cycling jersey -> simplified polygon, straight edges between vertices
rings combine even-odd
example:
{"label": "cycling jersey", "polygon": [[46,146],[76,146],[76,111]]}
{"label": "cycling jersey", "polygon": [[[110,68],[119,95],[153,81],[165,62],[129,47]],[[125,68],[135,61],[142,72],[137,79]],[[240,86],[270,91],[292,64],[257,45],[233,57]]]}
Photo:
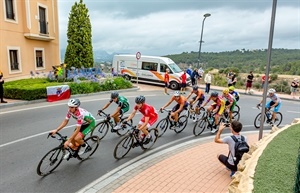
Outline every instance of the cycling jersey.
{"label": "cycling jersey", "polygon": [[267,97],[268,97],[274,102],[276,102],[281,103],[281,99],[279,98],[277,94],[274,93],[273,96],[268,95]]}
{"label": "cycling jersey", "polygon": [[173,96],[172,99],[173,100],[174,100],[179,104],[184,104],[188,101],[187,100],[184,96],[177,97]]}
{"label": "cycling jersey", "polygon": [[236,101],[235,97],[233,95],[229,94],[225,95],[224,93],[223,96],[224,100],[225,99],[230,103],[232,103]]}
{"label": "cycling jersey", "polygon": [[133,108],[136,110],[139,110],[143,115],[142,119],[141,119],[139,124],[143,124],[145,121],[145,117],[149,117],[149,119],[147,127],[149,127],[153,125],[157,120],[158,118],[158,114],[153,106],[149,105],[145,103],[144,103],[140,109],[139,109],[137,105]]}
{"label": "cycling jersey", "polygon": [[237,102],[238,100],[239,102],[239,96],[240,96],[238,92],[234,91],[231,91],[230,94],[234,96]]}
{"label": "cycling jersey", "polygon": [[[82,127],[80,131],[84,136],[89,133],[93,128],[94,130],[95,124],[95,119],[91,113],[82,108],[78,108],[76,112],[75,110],[75,113],[71,113],[69,110],[66,116],[67,121],[68,120],[72,117],[77,120],[76,126],[80,126]],[[87,127],[85,126],[88,125]]]}
{"label": "cycling jersey", "polygon": [[[211,106],[212,106],[214,110],[216,107],[219,107],[219,109],[217,113],[219,115],[221,115],[223,112],[225,108],[225,102],[219,95]],[[211,97],[206,101],[208,102],[210,101],[212,97]]]}
{"label": "cycling jersey", "polygon": [[278,95],[274,93],[273,96],[268,95],[269,98],[271,98],[271,101],[270,101],[266,104],[266,108],[270,108],[272,106],[277,102],[279,103],[274,107],[274,112],[279,112],[279,110],[281,106],[281,100],[278,96]]}
{"label": "cycling jersey", "polygon": [[[130,105],[128,99],[123,96],[118,96],[118,99],[115,103],[119,106],[117,107],[121,107],[121,111],[120,113],[122,114],[128,111],[130,107]],[[110,102],[111,104],[113,101],[113,99],[111,99]]]}
{"label": "cycling jersey", "polygon": [[202,103],[205,99],[204,92],[200,89],[199,88],[196,92],[194,91],[191,92],[193,93],[197,96],[194,96],[192,99],[195,101],[198,96],[201,96],[198,98],[198,102],[197,106],[200,107]]}

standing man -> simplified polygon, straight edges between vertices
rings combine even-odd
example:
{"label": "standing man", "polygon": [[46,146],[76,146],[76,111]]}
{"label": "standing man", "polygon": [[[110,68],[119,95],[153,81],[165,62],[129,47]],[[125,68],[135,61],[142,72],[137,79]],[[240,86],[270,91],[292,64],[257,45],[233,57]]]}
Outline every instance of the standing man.
{"label": "standing man", "polygon": [[169,95],[169,92],[168,94],[167,89],[169,85],[169,70],[167,67],[164,77],[164,81],[165,85],[164,92],[165,94]]}
{"label": "standing man", "polygon": [[184,72],[181,76],[181,82],[182,80],[181,85],[181,94],[185,94],[186,86],[186,82],[187,78],[186,71],[184,71]]}
{"label": "standing man", "polygon": [[3,74],[0,70],[0,97],[1,103],[7,103],[7,101],[4,101],[4,98],[3,100],[4,96],[4,90],[3,85],[4,83]]}
{"label": "standing man", "polygon": [[248,94],[252,94],[249,92],[252,87],[252,84],[254,76],[252,71],[250,71],[250,73],[247,77],[246,85],[245,94],[250,93]]}
{"label": "standing man", "polygon": [[294,100],[295,98],[297,89],[299,86],[299,82],[297,78],[294,78],[294,79],[291,84],[291,88],[290,92],[291,90],[291,95],[293,98]]}
{"label": "standing man", "polygon": [[238,121],[234,121],[230,124],[229,125],[229,129],[231,130],[232,136],[227,136],[221,139],[220,136],[225,127],[226,127],[224,123],[221,123],[219,127],[219,129],[215,137],[215,140],[214,140],[216,143],[227,144],[229,149],[229,151],[228,156],[221,154],[220,154],[217,156],[219,161],[231,171],[230,177],[232,177],[237,170],[237,165],[239,160],[236,160],[235,155],[235,143],[236,143],[234,139],[237,139],[238,141],[242,141],[240,140],[247,142],[247,138],[244,136],[240,135],[243,125],[239,122]]}
{"label": "standing man", "polygon": [[206,85],[205,92],[206,93],[208,94],[210,90],[211,79],[211,75],[209,71],[205,76],[204,80]]}
{"label": "standing man", "polygon": [[[265,74],[261,77],[261,81],[262,83],[261,88],[264,89],[264,85],[266,80],[266,74]],[[270,75],[268,78],[268,83],[270,80]]]}
{"label": "standing man", "polygon": [[196,80],[199,76],[198,71],[197,73],[197,68],[195,68],[194,71],[193,71],[191,76],[192,86],[196,85]]}

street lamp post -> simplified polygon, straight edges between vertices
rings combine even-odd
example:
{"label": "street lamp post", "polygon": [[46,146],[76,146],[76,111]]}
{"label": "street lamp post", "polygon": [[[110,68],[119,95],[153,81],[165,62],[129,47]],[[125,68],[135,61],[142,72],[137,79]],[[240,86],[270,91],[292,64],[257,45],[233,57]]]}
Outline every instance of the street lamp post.
{"label": "street lamp post", "polygon": [[204,22],[207,17],[211,16],[211,14],[209,13],[205,13],[207,14],[204,14],[203,22],[202,23],[202,27],[200,40],[199,44],[200,42],[199,46],[198,59],[197,69],[198,68],[199,70],[200,64],[200,60],[201,46],[203,41],[202,40],[203,34]]}

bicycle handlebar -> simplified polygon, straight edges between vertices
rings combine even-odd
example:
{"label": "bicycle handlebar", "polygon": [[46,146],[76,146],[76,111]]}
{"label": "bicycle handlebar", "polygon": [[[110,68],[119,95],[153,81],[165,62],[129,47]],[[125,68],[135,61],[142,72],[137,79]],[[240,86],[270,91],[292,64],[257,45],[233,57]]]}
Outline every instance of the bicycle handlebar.
{"label": "bicycle handlebar", "polygon": [[161,113],[163,113],[163,111],[165,111],[169,113],[171,113],[173,111],[171,110],[162,109],[158,111]]}
{"label": "bicycle handlebar", "polygon": [[[67,138],[67,136],[63,136],[59,133],[57,131],[54,136],[53,134],[52,136],[52,133],[49,133],[47,137],[48,139],[49,137],[49,136],[53,138],[55,138],[59,140],[63,140]],[[57,135],[60,137],[58,139],[55,135]]]}

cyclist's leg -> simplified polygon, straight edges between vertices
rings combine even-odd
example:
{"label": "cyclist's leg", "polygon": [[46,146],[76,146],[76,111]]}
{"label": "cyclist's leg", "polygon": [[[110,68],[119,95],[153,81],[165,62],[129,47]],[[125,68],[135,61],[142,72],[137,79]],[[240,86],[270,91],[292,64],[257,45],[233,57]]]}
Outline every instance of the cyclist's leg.
{"label": "cyclist's leg", "polygon": [[171,115],[171,119],[169,120],[173,120],[172,119],[176,122],[178,121],[178,113],[174,113],[179,109],[180,105],[178,104],[177,104],[173,107]]}
{"label": "cyclist's leg", "polygon": [[231,123],[232,119],[232,114],[236,105],[236,101],[234,101],[230,109],[229,115],[230,121]]}
{"label": "cyclist's leg", "polygon": [[276,105],[278,106],[275,106],[273,111],[272,118],[273,123],[274,122],[276,117],[276,113],[280,111],[279,110],[281,106],[281,102]]}
{"label": "cyclist's leg", "polygon": [[196,114],[199,114],[200,112],[199,113],[200,109],[200,108],[202,104],[205,99],[205,96],[204,95],[198,99],[198,102],[196,106]]}

